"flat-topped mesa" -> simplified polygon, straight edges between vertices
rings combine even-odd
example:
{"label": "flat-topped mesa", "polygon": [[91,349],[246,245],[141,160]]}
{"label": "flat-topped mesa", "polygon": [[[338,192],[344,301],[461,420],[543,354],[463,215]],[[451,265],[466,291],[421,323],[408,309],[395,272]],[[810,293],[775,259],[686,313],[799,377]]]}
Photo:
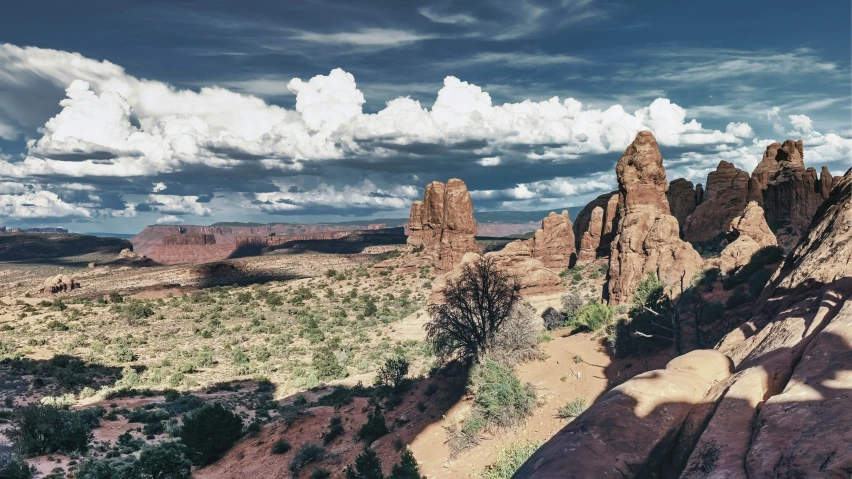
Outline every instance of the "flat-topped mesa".
{"label": "flat-topped mesa", "polygon": [[576,255],[575,239],[568,211],[564,211],[560,214],[552,212],[542,220],[542,227],[536,231],[534,237],[527,241],[534,258],[538,259],[547,267],[561,270],[571,265]]}
{"label": "flat-topped mesa", "polygon": [[572,227],[577,251],[577,261],[582,263],[593,261],[596,257],[609,254],[609,248],[615,232],[619,195],[617,190],[600,196],[585,206],[578,214]]}
{"label": "flat-topped mesa", "polygon": [[412,205],[409,221],[410,234],[406,243],[413,248],[424,248],[435,267],[444,270],[448,270],[461,261],[464,254],[469,252],[482,253],[475,240],[476,224],[473,215],[472,200],[464,182],[459,179],[450,179],[446,184],[435,181],[426,186],[423,202],[417,201]]}
{"label": "flat-topped mesa", "polygon": [[672,181],[666,194],[669,203],[671,214],[678,220],[681,230],[683,230],[688,216],[693,212],[702,201],[703,193],[703,189],[701,184],[694,186],[692,182],[683,178],[679,178]]}
{"label": "flat-topped mesa", "polygon": [[680,240],[678,221],[670,213],[666,192],[668,184],[657,142],[650,132],[642,131],[617,162],[616,170],[619,187],[619,217],[616,235],[610,247],[609,270],[604,292],[611,304],[622,304],[630,301],[640,282],[650,274],[656,275],[666,286],[670,293],[679,296],[702,266],[702,259],[690,244]]}
{"label": "flat-topped mesa", "polygon": [[692,242],[708,241],[726,232],[728,226],[733,219],[742,214],[749,200],[749,177],[748,173],[735,167],[732,163],[722,160],[718,165],[715,171],[709,173],[702,203],[696,207],[694,212],[689,215],[682,226],[685,240]]}

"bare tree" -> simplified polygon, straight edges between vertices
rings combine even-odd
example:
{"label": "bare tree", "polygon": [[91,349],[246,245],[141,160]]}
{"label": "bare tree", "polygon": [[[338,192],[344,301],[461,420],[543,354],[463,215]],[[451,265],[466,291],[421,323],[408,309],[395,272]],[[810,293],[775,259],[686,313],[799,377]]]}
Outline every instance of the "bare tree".
{"label": "bare tree", "polygon": [[456,358],[471,361],[476,360],[482,351],[487,349],[495,334],[500,328],[520,298],[520,285],[517,278],[497,268],[493,259],[482,256],[476,262],[463,264],[460,277],[449,280],[442,291],[443,302],[429,305],[429,313],[432,319],[425,327],[428,339],[432,344],[436,353],[445,360]]}

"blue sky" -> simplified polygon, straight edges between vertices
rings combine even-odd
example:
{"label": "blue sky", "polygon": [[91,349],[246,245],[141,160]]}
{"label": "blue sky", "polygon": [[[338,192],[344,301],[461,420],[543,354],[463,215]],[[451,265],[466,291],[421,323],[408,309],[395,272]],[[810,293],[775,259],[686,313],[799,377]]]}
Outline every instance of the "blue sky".
{"label": "blue sky", "polygon": [[722,158],[750,171],[769,142],[803,138],[806,163],[840,174],[851,164],[850,2],[622,2],[591,0],[479,2],[82,1],[33,1],[4,5],[0,34],[0,225],[63,226],[79,231],[133,232],[153,223],[208,223],[216,221],[333,221],[357,218],[404,216],[427,182],[457,176],[469,183],[477,210],[536,209],[576,205],[615,187],[613,165],[638,129],[651,129],[659,139],[670,176],[701,182]]}

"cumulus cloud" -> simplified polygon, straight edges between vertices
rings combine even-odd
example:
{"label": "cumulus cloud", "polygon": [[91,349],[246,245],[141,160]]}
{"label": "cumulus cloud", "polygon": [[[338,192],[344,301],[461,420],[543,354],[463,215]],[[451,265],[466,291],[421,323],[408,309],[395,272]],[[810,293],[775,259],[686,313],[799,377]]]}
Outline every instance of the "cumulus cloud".
{"label": "cumulus cloud", "polygon": [[159,225],[164,224],[177,224],[184,223],[184,219],[180,217],[173,215],[166,215],[156,219],[155,223]]}
{"label": "cumulus cloud", "polygon": [[[450,75],[445,78],[430,109],[408,97],[395,98],[375,113],[364,113],[365,98],[352,74],[340,69],[305,80],[293,78],[281,93],[295,96],[295,107],[289,110],[255,97],[216,87],[185,91],[157,81],[134,78],[117,65],[61,51],[0,45],[0,102],[0,137],[9,139],[32,134],[23,161],[0,156],[0,179],[36,181],[40,178],[60,178],[66,184],[99,178],[104,182],[139,182],[136,194],[148,194],[137,205],[115,210],[114,215],[151,211],[167,215],[212,215],[207,191],[191,191],[197,195],[162,194],[168,180],[171,193],[189,193],[173,177],[194,178],[203,170],[206,179],[221,175],[220,188],[249,198],[242,207],[273,213],[319,208],[395,210],[409,205],[414,186],[382,187],[361,178],[337,178],[302,191],[296,175],[321,175],[342,165],[389,173],[401,169],[424,173],[435,160],[449,169],[495,168],[533,162],[568,163],[590,155],[620,154],[640,130],[650,129],[663,147],[688,147],[705,152],[694,155],[696,172],[704,167],[705,158],[739,157],[759,158],[761,142],[748,122],[729,122],[724,130],[708,128],[688,116],[686,110],[665,97],[629,112],[620,104],[593,109],[574,98],[495,104],[486,89]],[[607,188],[596,182],[561,177],[543,182],[525,182],[511,188],[476,192],[483,199],[527,201],[537,198],[564,197]],[[786,130],[805,136],[811,157],[830,159],[849,158],[849,139],[833,133],[819,134],[808,116],[791,114]],[[92,216],[96,201],[68,203],[46,189],[16,195],[37,195],[30,199],[9,200],[20,216],[28,208],[36,214]],[[44,114],[37,123],[14,91],[28,92],[30,83],[55,86],[58,95],[47,114],[37,101],[35,111]],[[251,177],[275,183],[280,191],[257,192],[244,185],[256,186]],[[780,110],[772,109],[766,119],[782,124]],[[691,159],[683,154],[673,166]],[[344,41],[334,38],[314,41]]]}

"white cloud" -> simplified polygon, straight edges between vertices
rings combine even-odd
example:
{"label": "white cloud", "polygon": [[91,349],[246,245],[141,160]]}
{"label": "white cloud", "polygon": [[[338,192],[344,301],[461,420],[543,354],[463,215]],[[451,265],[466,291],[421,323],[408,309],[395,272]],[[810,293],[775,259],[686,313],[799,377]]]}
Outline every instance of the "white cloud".
{"label": "white cloud", "polygon": [[276,213],[300,211],[310,207],[326,207],[338,209],[382,209],[386,210],[407,208],[413,199],[422,193],[415,187],[411,185],[401,185],[386,189],[378,188],[368,179],[354,185],[345,185],[341,189],[332,185],[322,184],[307,191],[302,191],[298,185],[286,182],[282,182],[278,184],[280,192],[258,193],[254,195],[257,201],[253,203],[246,202],[244,206],[258,209],[268,213]]}
{"label": "white cloud", "polygon": [[194,196],[190,195],[186,196],[155,194],[150,194],[149,197],[153,203],[150,205],[153,209],[159,212],[175,215],[179,215],[190,214],[198,216],[208,216],[212,213],[211,209],[197,202],[199,196]]}
{"label": "white cloud", "polygon": [[446,14],[439,12],[432,8],[426,7],[422,7],[417,10],[421,15],[436,23],[458,25],[463,25],[476,23],[477,19],[472,15],[465,13]]}
{"label": "white cloud", "polygon": [[156,219],[155,223],[159,225],[164,224],[177,224],[184,223],[185,220],[183,218],[173,215],[166,215]]}
{"label": "white cloud", "polygon": [[482,166],[496,166],[500,164],[502,159],[498,156],[494,157],[486,157],[479,160],[478,163]]}
{"label": "white cloud", "polygon": [[155,183],[152,189],[152,191],[156,193],[164,190],[168,187],[162,182],[157,182],[159,183]]}
{"label": "white cloud", "polygon": [[357,31],[334,33],[322,33],[306,31],[296,32],[290,39],[314,43],[333,45],[350,45],[370,47],[383,47],[388,48],[400,46],[434,38],[432,35],[426,35],[408,31],[395,29],[371,28],[365,28]]}

